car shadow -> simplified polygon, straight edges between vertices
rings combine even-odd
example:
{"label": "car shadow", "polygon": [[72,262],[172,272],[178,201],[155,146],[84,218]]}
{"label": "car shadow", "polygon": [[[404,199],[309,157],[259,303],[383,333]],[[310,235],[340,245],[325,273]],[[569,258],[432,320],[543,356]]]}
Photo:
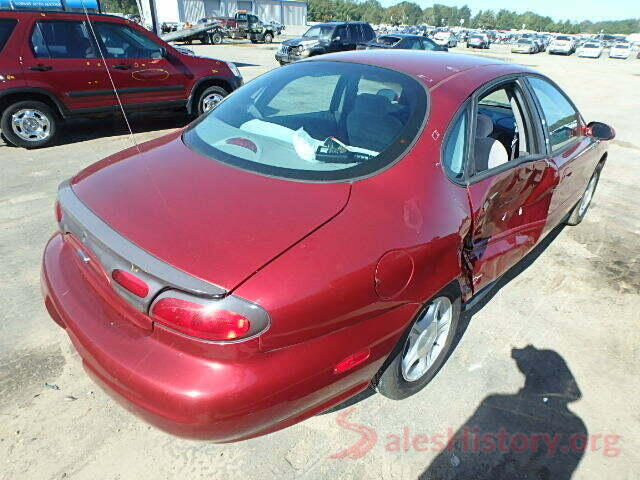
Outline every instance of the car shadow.
{"label": "car shadow", "polygon": [[524,386],[514,394],[495,394],[487,396],[465,423],[452,434],[448,442],[419,478],[423,480],[505,480],[510,479],[569,480],[580,462],[589,443],[588,431],[584,422],[568,408],[569,403],[580,400],[581,393],[576,381],[562,356],[552,350],[540,350],[530,345],[522,349],[514,348],[511,355],[520,371],[525,377]]}
{"label": "car shadow", "polygon": [[[113,116],[108,118],[92,119],[79,118],[67,120],[54,146],[68,145],[102,138],[120,136],[129,134],[129,129],[122,116]],[[180,128],[188,124],[191,119],[186,113],[167,112],[162,114],[140,113],[127,115],[133,134],[168,130]],[[15,148],[2,138],[6,147]]]}
{"label": "car shadow", "polygon": [[[473,316],[479,312],[500,290],[521,274],[538,259],[555,239],[563,230],[566,225],[562,224],[557,227],[548,233],[548,235],[517,264],[510,269],[497,280],[480,300],[471,307],[463,311],[460,316],[458,330],[454,338],[449,355],[454,351],[464,335]],[[354,405],[370,397],[377,392],[370,386],[366,390],[327,410],[318,415],[322,415],[335,412]]]}

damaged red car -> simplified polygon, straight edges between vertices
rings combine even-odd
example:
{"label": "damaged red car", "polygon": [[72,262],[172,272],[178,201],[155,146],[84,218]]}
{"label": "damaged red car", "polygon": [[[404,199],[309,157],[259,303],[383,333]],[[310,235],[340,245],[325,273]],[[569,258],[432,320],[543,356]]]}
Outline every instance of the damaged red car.
{"label": "damaged red car", "polygon": [[103,159],[60,186],[56,211],[59,230],[47,244],[41,273],[45,302],[50,315],[68,333],[89,374],[119,401],[154,425],[178,435],[229,443],[284,428],[342,402],[372,385],[381,394],[397,400],[418,392],[432,380],[449,355],[462,310],[477,299],[560,223],[578,224],[585,216],[607,157],[606,141],[614,137],[613,129],[599,122],[586,123],[572,102],[554,82],[529,68],[471,56],[405,51],[361,51],[322,56],[272,71],[246,84],[189,127]]}

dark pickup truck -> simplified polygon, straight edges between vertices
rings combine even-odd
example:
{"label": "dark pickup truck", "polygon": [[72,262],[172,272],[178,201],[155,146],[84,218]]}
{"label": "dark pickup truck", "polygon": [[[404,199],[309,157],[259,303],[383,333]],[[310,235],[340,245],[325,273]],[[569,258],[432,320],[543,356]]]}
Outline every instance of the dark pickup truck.
{"label": "dark pickup truck", "polygon": [[375,38],[375,33],[372,27],[366,22],[331,22],[311,26],[302,37],[284,41],[275,55],[276,60],[282,65],[295,62],[302,59],[322,54],[342,51],[355,50],[359,44],[367,43]]}

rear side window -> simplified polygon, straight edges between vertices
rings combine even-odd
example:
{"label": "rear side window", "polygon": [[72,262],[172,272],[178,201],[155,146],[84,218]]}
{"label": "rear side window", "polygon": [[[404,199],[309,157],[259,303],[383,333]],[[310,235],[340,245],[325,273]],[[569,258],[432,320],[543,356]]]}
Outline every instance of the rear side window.
{"label": "rear side window", "polygon": [[529,81],[540,103],[548,130],[550,147],[553,152],[557,151],[572,142],[578,137],[580,121],[580,118],[578,113],[564,95],[555,87],[548,82],[536,77],[529,77]]}
{"label": "rear side window", "polygon": [[460,178],[463,176],[466,145],[466,135],[468,123],[468,109],[465,109],[456,119],[448,133],[444,146],[443,157],[443,164],[448,175],[452,178]]}
{"label": "rear side window", "polygon": [[0,51],[1,53],[18,21],[14,19],[0,19]]}
{"label": "rear side window", "polygon": [[34,55],[39,58],[64,59],[76,59],[97,58],[96,52],[84,22],[64,21],[40,21],[36,23],[32,34],[31,42]]}

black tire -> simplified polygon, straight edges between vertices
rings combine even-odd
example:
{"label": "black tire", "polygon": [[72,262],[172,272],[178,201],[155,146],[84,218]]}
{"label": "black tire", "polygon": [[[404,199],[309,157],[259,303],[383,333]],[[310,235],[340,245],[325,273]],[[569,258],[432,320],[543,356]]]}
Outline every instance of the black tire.
{"label": "black tire", "polygon": [[[600,178],[601,166],[599,165],[590,179],[585,191],[571,212],[565,223],[570,226],[576,226],[580,224],[586,215],[589,208]],[[592,188],[591,194],[588,192]],[[583,206],[583,202],[587,203]]]}
{"label": "black tire", "polygon": [[263,37],[263,42],[269,44],[273,42],[273,34],[269,33],[265,33]]}
{"label": "black tire", "polygon": [[218,32],[215,32],[210,35],[210,43],[214,45],[219,45],[222,43],[223,39],[222,34]]}
{"label": "black tire", "polygon": [[199,116],[206,112],[204,104],[206,97],[213,95],[218,95],[223,98],[229,95],[227,91],[221,87],[217,86],[212,86],[203,90],[198,97],[195,112]]}
{"label": "black tire", "polygon": [[[8,142],[15,146],[30,149],[40,148],[48,146],[54,143],[61,127],[61,119],[57,112],[48,105],[42,102],[33,100],[27,100],[14,103],[5,109],[0,120],[0,129]],[[20,136],[13,130],[12,123],[12,116],[22,110],[32,110],[36,112],[48,121],[47,136],[40,140],[29,140]]]}
{"label": "black tire", "polygon": [[[372,385],[381,395],[394,400],[398,400],[406,398],[419,392],[433,379],[451,354],[453,344],[458,328],[461,310],[461,299],[458,291],[453,285],[444,289],[427,302],[413,321],[372,381]],[[449,330],[444,346],[433,363],[424,373],[421,377],[413,381],[407,381],[404,377],[402,370],[402,359],[409,344],[408,339],[414,327],[427,311],[433,300],[445,296],[451,303],[451,318]]]}

